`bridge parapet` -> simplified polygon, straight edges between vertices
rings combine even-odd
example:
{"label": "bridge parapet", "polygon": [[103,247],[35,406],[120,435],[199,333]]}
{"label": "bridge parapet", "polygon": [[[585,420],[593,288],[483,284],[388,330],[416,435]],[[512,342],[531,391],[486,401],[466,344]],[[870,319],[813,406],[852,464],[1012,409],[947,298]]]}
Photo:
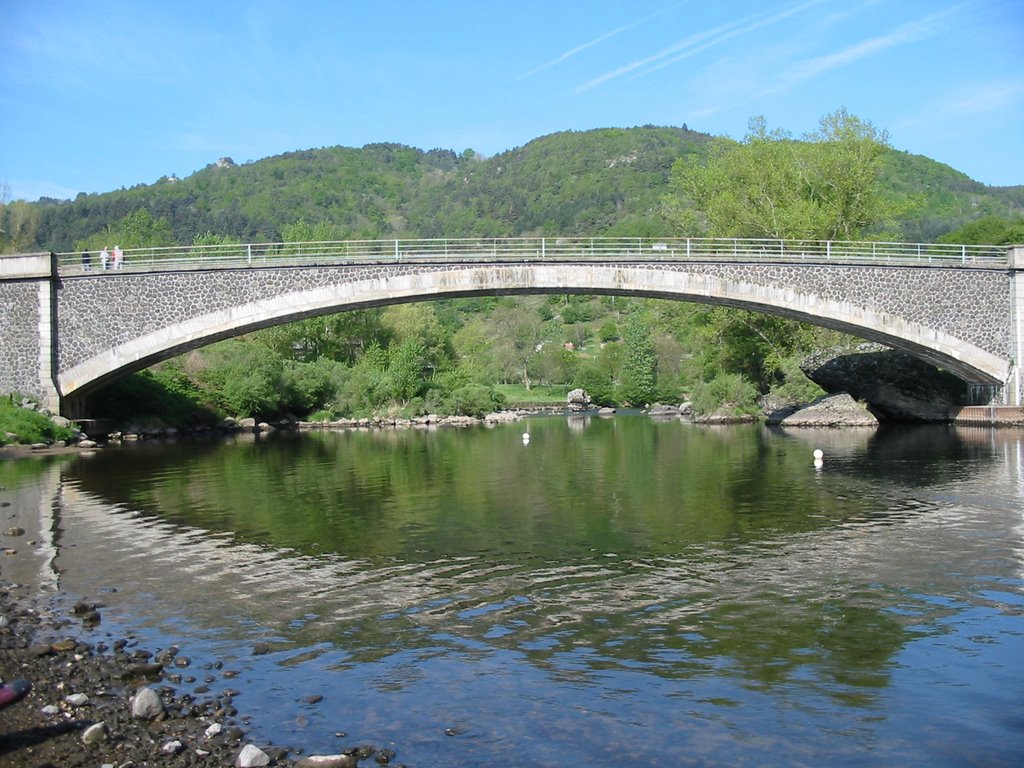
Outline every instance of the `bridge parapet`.
{"label": "bridge parapet", "polygon": [[[202,245],[187,247],[131,249],[124,252],[124,268],[133,271],[159,271],[351,264],[536,262],[629,260],[654,261],[703,261],[848,264],[935,267],[996,268],[1007,266],[1007,250],[1001,246],[878,242],[718,238],[523,237],[519,238],[414,239]],[[60,273],[73,274],[83,271],[79,253],[58,254]]]}
{"label": "bridge parapet", "polygon": [[51,276],[53,265],[53,253],[41,253],[10,255],[0,256],[0,280],[9,280],[47,278]]}

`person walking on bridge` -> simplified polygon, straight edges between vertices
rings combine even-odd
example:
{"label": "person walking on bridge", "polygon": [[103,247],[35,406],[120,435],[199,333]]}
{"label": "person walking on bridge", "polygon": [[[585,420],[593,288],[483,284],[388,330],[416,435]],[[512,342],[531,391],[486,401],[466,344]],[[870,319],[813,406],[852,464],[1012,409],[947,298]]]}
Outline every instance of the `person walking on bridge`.
{"label": "person walking on bridge", "polygon": [[110,255],[107,246],[105,246],[101,252],[100,257],[100,261],[101,269],[105,271],[108,269],[109,259],[110,261]]}

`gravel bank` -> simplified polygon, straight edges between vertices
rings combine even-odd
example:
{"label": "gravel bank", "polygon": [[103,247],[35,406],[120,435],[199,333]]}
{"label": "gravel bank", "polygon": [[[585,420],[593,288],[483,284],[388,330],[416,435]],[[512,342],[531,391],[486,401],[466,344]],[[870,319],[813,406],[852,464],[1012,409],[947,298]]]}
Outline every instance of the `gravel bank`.
{"label": "gravel bank", "polygon": [[80,603],[62,611],[27,587],[0,578],[0,677],[5,682],[24,677],[32,682],[32,690],[24,699],[0,710],[0,764],[13,768],[125,768],[197,766],[201,767],[287,765],[297,768],[356,768],[363,760],[365,765],[387,765],[395,753],[368,745],[348,746],[331,756],[303,756],[301,748],[287,748],[259,742],[246,733],[247,716],[236,707],[236,697],[245,697],[231,686],[235,673],[216,660],[189,659],[185,648],[144,649],[131,636],[110,640],[100,629],[102,606]]}

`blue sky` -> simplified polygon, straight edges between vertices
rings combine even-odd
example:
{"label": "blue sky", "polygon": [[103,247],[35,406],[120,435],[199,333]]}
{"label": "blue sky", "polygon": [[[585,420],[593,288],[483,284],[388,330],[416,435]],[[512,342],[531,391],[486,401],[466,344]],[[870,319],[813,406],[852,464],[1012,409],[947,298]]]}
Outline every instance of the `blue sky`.
{"label": "blue sky", "polygon": [[153,182],[165,175],[187,176],[223,156],[242,163],[292,150],[391,141],[422,148],[472,149],[490,156],[554,131],[669,124],[741,139],[752,115],[798,136],[814,130],[820,118],[840,107],[888,132],[893,147],[941,161],[988,185],[1024,184],[1024,0],[606,0],[345,1],[275,0],[142,2],[138,0],[0,0],[0,179],[11,199],[61,198]]}

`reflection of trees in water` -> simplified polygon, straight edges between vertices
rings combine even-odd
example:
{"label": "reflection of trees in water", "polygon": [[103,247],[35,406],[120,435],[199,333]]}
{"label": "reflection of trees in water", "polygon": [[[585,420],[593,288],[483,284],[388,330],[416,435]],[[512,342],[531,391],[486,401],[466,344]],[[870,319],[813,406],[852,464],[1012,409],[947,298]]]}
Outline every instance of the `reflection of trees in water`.
{"label": "reflection of trees in water", "polygon": [[[243,572],[250,597],[281,592],[284,571],[297,572],[292,606],[276,601],[244,607],[275,626],[289,645],[307,646],[327,640],[345,649],[348,664],[444,645],[437,632],[472,641],[480,651],[510,650],[559,675],[638,670],[668,679],[725,673],[751,687],[835,683],[834,696],[852,701],[887,682],[886,664],[911,635],[888,610],[892,595],[873,590],[847,595],[854,571],[835,573],[829,560],[878,543],[846,540],[846,523],[927,513],[915,495],[900,492],[952,474],[982,469],[993,455],[991,446],[942,428],[881,429],[871,433],[812,435],[752,427],[711,429],[632,418],[591,420],[585,432],[572,431],[561,417],[490,429],[311,434],[240,443],[113,451],[68,469],[83,489],[156,521],[230,535],[234,545],[266,546],[273,573]],[[825,469],[815,473],[809,452],[828,437]],[[313,615],[291,627],[288,619]],[[241,577],[238,565],[224,579]]]}

